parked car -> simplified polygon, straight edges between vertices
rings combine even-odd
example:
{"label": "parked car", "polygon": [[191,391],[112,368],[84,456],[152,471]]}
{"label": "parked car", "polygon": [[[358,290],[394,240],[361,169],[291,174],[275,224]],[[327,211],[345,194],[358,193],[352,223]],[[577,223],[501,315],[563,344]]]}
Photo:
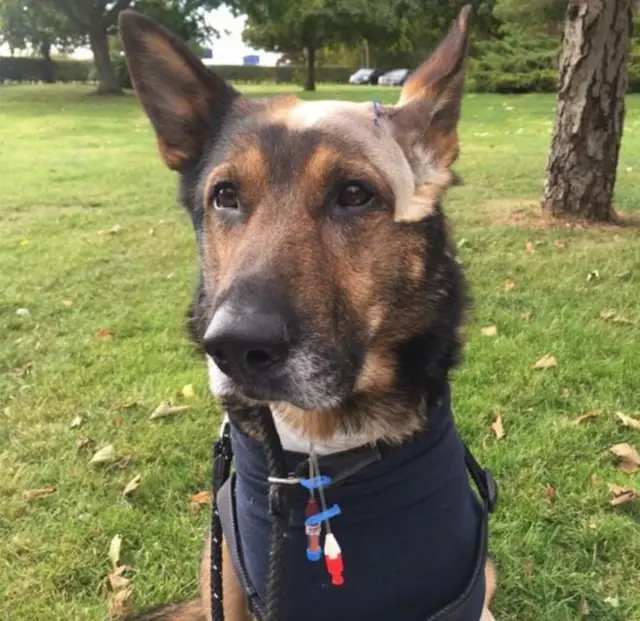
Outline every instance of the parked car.
{"label": "parked car", "polygon": [[378,83],[378,79],[384,72],[383,70],[375,68],[361,68],[349,77],[348,83],[353,84],[370,84],[374,85]]}
{"label": "parked car", "polygon": [[412,73],[412,70],[408,69],[395,69],[381,76],[378,81],[378,85],[389,86],[401,86],[405,83]]}

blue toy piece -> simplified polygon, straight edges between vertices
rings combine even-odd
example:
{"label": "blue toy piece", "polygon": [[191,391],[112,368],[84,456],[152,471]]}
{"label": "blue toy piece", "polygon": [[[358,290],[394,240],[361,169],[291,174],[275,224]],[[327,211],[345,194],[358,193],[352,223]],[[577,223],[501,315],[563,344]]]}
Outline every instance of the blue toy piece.
{"label": "blue toy piece", "polygon": [[323,556],[323,552],[321,548],[318,551],[314,551],[309,548],[308,547],[306,552],[307,556],[307,559],[310,561],[315,562],[319,561],[322,557]]}
{"label": "blue toy piece", "polygon": [[340,514],[341,510],[338,505],[334,505],[326,510],[308,517],[305,521],[305,526],[313,526],[321,523],[327,520]]}
{"label": "blue toy piece", "polygon": [[326,487],[332,484],[332,479],[329,477],[324,475],[320,475],[311,478],[301,479],[300,482],[306,489],[313,490]]}

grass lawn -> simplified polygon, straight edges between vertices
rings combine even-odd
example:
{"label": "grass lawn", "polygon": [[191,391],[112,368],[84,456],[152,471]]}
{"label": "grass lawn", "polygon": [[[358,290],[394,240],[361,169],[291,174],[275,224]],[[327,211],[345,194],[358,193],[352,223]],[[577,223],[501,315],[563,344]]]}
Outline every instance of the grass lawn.
{"label": "grass lawn", "polygon": [[[101,586],[110,568],[108,549],[114,535],[122,536],[122,562],[131,567],[136,608],[195,595],[197,562],[209,507],[191,508],[190,496],[209,487],[211,442],[218,430],[219,411],[208,397],[205,367],[183,334],[184,313],[194,285],[196,258],[191,225],[175,201],[175,178],[159,163],[150,127],[133,97],[102,100],[77,87],[0,87],[0,618],[15,621],[96,621],[109,615]],[[475,301],[464,363],[453,378],[454,406],[463,435],[483,462],[493,468],[501,486],[501,504],[493,519],[491,547],[499,566],[501,580],[495,611],[498,621],[561,621],[585,618],[612,621],[640,620],[640,502],[612,508],[607,484],[640,486],[640,475],[622,473],[606,449],[626,441],[640,449],[640,431],[624,428],[616,421],[616,411],[640,418],[640,227],[585,228],[549,227],[537,214],[535,203],[540,194],[555,100],[547,95],[508,97],[469,95],[465,101],[461,131],[462,155],[457,169],[466,184],[451,191],[445,205],[453,221]],[[617,209],[640,215],[640,98],[630,96],[617,189]],[[395,100],[396,90],[338,87],[321,89],[316,97]],[[190,409],[157,421],[149,421],[150,411],[167,398]],[[107,445],[114,446],[117,462],[90,466],[91,454]],[[122,499],[123,486],[139,472],[142,485],[129,502]],[[506,436],[497,440],[491,426],[496,409],[502,413]],[[557,367],[534,371],[533,364],[547,354],[556,356]],[[55,485],[55,493],[29,501],[24,492]],[[578,425],[572,420],[588,411],[600,416]],[[482,336],[487,326],[497,326],[497,337]],[[75,417],[83,419],[79,427],[69,428]],[[181,393],[191,383],[195,396]],[[93,444],[76,448],[85,436]]]}

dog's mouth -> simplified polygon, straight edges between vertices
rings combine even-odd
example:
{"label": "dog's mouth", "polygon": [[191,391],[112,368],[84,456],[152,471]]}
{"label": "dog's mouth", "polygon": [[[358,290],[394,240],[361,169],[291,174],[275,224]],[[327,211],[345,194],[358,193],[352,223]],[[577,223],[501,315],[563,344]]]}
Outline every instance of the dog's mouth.
{"label": "dog's mouth", "polygon": [[259,370],[248,370],[246,365],[229,364],[228,359],[207,355],[211,390],[214,396],[222,399],[233,397],[260,404],[287,403],[300,409],[317,412],[331,410],[340,406],[352,393],[357,374],[357,367],[349,362],[340,364],[334,358],[301,349],[293,352],[283,361],[276,364],[266,364],[266,358],[255,355]]}

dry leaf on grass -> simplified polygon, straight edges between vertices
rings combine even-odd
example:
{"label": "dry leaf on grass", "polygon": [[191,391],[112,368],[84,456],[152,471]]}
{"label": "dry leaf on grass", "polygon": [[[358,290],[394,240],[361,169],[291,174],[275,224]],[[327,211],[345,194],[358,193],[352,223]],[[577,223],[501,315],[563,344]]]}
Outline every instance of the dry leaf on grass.
{"label": "dry leaf on grass", "polygon": [[634,489],[629,486],[620,486],[613,484],[609,484],[609,491],[612,497],[610,504],[613,506],[618,506],[630,503],[639,498],[638,494]]}
{"label": "dry leaf on grass", "polygon": [[192,495],[190,499],[190,504],[191,508],[195,508],[199,507],[204,504],[211,504],[213,496],[211,491],[202,491]]}
{"label": "dry leaf on grass", "polygon": [[493,326],[489,326],[481,328],[481,334],[486,337],[495,337],[499,334],[497,328],[494,324]]}
{"label": "dry leaf on grass", "polygon": [[135,401],[131,401],[133,402],[128,402],[123,404],[119,406],[120,409],[127,410],[133,409],[139,406],[139,402]]}
{"label": "dry leaf on grass", "polygon": [[578,604],[578,612],[582,617],[586,617],[590,614],[590,610],[587,602],[585,598],[581,597]]}
{"label": "dry leaf on grass", "polygon": [[557,499],[557,492],[555,488],[548,485],[545,489],[545,496],[551,503],[555,503]]}
{"label": "dry leaf on grass", "polygon": [[559,249],[564,249],[568,248],[569,242],[566,240],[556,240],[554,243],[555,247]]}
{"label": "dry leaf on grass", "polygon": [[24,496],[25,500],[30,501],[36,500],[52,495],[56,490],[56,486],[47,486],[47,487],[25,491]]}
{"label": "dry leaf on grass", "polygon": [[613,323],[631,325],[635,324],[633,320],[619,314],[613,309],[605,309],[600,312],[600,318],[605,321],[609,321]]}
{"label": "dry leaf on grass", "polygon": [[590,487],[594,488],[596,487],[598,482],[598,478],[596,474],[594,473],[592,473],[589,478],[589,481]]}
{"label": "dry leaf on grass", "polygon": [[547,369],[552,368],[557,366],[557,361],[556,357],[550,354],[547,354],[541,358],[534,364],[533,369]]}
{"label": "dry leaf on grass", "polygon": [[122,618],[131,615],[134,611],[132,604],[128,601],[132,595],[133,589],[133,585],[130,585],[110,595],[108,601],[109,614],[113,617],[118,618]]}
{"label": "dry leaf on grass", "polygon": [[621,443],[610,447],[609,451],[620,460],[620,470],[625,473],[629,474],[637,471],[640,466],[640,456],[634,447],[627,443]]}
{"label": "dry leaf on grass", "polygon": [[504,428],[502,415],[500,411],[495,411],[494,416],[494,420],[491,426],[494,432],[497,439],[501,439],[505,436],[505,432]]}
{"label": "dry leaf on grass", "polygon": [[96,452],[91,459],[89,463],[93,464],[110,463],[116,460],[115,451],[114,446],[110,444],[105,446]]}
{"label": "dry leaf on grass", "polygon": [[126,454],[128,455],[124,455],[118,459],[116,465],[121,469],[123,469],[127,467],[133,459],[133,455],[131,454]]}
{"label": "dry leaf on grass", "polygon": [[504,284],[504,287],[505,291],[509,291],[513,289],[516,285],[516,281],[512,279],[507,279]]}
{"label": "dry leaf on grass", "polygon": [[127,484],[124,489],[123,494],[125,498],[131,495],[139,488],[141,481],[141,476],[142,475],[138,474],[132,478]]}
{"label": "dry leaf on grass", "polygon": [[636,430],[640,430],[640,420],[635,419],[620,412],[616,412],[616,417],[621,424],[625,427]]}
{"label": "dry leaf on grass", "polygon": [[531,578],[533,573],[533,563],[530,561],[528,561],[523,564],[523,573],[526,578]]}
{"label": "dry leaf on grass", "polygon": [[525,311],[520,314],[520,317],[522,321],[528,322],[531,320],[532,316],[532,311]]}
{"label": "dry leaf on grass", "polygon": [[122,424],[123,419],[122,418],[120,415],[116,415],[115,420],[115,424],[116,428],[120,428]]}
{"label": "dry leaf on grass", "polygon": [[597,270],[593,270],[587,274],[587,281],[590,281],[598,279],[600,276],[599,271]]}
{"label": "dry leaf on grass", "polygon": [[109,573],[107,577],[110,585],[113,590],[121,589],[127,587],[131,582],[131,580],[122,576],[124,572],[130,569],[127,565],[121,565],[113,571]]}
{"label": "dry leaf on grass", "polygon": [[526,252],[530,254],[534,252],[535,252],[535,244],[531,241],[527,241],[525,245]]}
{"label": "dry leaf on grass", "polygon": [[31,315],[29,309],[25,308],[18,308],[16,311],[16,315],[22,317]]}
{"label": "dry leaf on grass", "polygon": [[74,301],[70,299],[66,299],[68,300],[63,300],[62,304],[66,307],[71,307],[74,305]]}
{"label": "dry leaf on grass", "polygon": [[122,539],[120,535],[116,534],[112,539],[109,546],[108,556],[115,570],[119,566],[121,550]]}
{"label": "dry leaf on grass", "polygon": [[95,337],[100,340],[112,340],[114,336],[114,331],[108,328],[102,328],[96,333]]}
{"label": "dry leaf on grass", "polygon": [[590,420],[598,418],[600,414],[599,412],[587,412],[582,414],[575,418],[572,422],[574,425],[578,425]]}
{"label": "dry leaf on grass", "polygon": [[195,392],[192,384],[188,384],[183,387],[181,393],[182,391],[182,394],[185,398],[190,399],[195,397]]}
{"label": "dry leaf on grass", "polygon": [[74,418],[70,424],[70,429],[72,429],[80,427],[83,421],[82,417],[78,415],[74,417]]}
{"label": "dry leaf on grass", "polygon": [[189,408],[189,406],[177,406],[173,405],[171,401],[166,401],[157,406],[150,416],[150,420],[161,418],[183,411]]}
{"label": "dry leaf on grass", "polygon": [[122,227],[118,225],[115,225],[115,226],[108,230],[107,232],[110,234],[114,235],[120,233],[122,229]]}
{"label": "dry leaf on grass", "polygon": [[89,448],[94,444],[94,441],[90,438],[85,436],[78,439],[76,446],[78,450],[81,450]]}
{"label": "dry leaf on grass", "polygon": [[604,598],[604,602],[608,604],[612,607],[614,608],[618,608],[619,606],[619,598],[617,597],[612,597],[611,596]]}

